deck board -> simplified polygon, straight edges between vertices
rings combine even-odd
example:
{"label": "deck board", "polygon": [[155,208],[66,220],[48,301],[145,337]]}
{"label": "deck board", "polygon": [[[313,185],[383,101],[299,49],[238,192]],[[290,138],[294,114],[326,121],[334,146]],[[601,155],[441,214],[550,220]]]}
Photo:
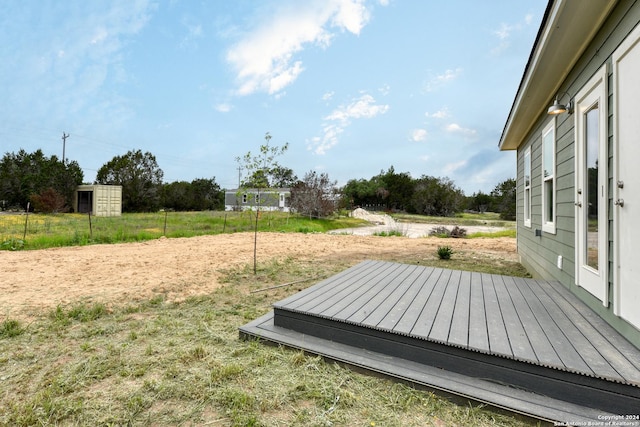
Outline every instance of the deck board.
{"label": "deck board", "polygon": [[493,278],[494,287],[497,296],[503,323],[507,333],[508,340],[510,344],[513,357],[525,360],[529,360],[538,361],[531,343],[519,316],[517,309],[512,300],[505,282],[505,277],[494,275]]}
{"label": "deck board", "polygon": [[441,277],[446,271],[438,268],[431,271],[426,278],[422,276],[425,280],[421,286],[416,285],[416,295],[407,308],[404,314],[402,314],[393,330],[400,334],[411,334],[425,309],[427,302],[433,298],[437,298],[437,295],[434,296],[436,289],[441,281]]}
{"label": "deck board", "polygon": [[549,340],[545,332],[536,318],[527,300],[523,296],[519,286],[515,286],[521,282],[516,282],[516,278],[508,277],[504,277],[505,285],[510,295],[526,334],[530,342],[535,343],[532,347],[538,361],[543,364],[554,366],[563,366],[562,362]]}
{"label": "deck board", "polygon": [[435,318],[431,330],[428,335],[429,339],[437,341],[446,342],[448,341],[451,326],[453,319],[455,306],[460,284],[461,272],[459,271],[452,271],[444,291],[443,297],[435,314]]}
{"label": "deck board", "polygon": [[389,286],[385,288],[384,292],[379,293],[374,300],[371,301],[375,308],[367,313],[358,313],[362,318],[362,320],[357,320],[361,317],[352,316],[347,320],[356,322],[360,321],[364,324],[369,326],[380,327],[380,324],[389,316],[393,317],[393,313],[398,311],[397,306],[401,305],[401,301],[406,301],[405,296],[408,290],[412,288],[415,281],[422,273],[423,269],[413,266],[408,266],[408,268],[400,275],[392,280]]}
{"label": "deck board", "polygon": [[396,269],[396,266],[377,263],[368,271],[358,276],[353,280],[342,282],[341,286],[317,296],[312,300],[307,301],[305,304],[297,306],[297,310],[302,311],[329,316],[338,311],[349,306],[355,298],[359,297],[361,293],[361,289],[365,290],[381,280],[389,269]]}
{"label": "deck board", "polygon": [[[598,355],[602,356],[606,362],[604,366],[598,363],[589,364],[597,375],[606,376],[613,378],[622,378],[640,385],[640,359],[637,355],[638,351],[634,346],[624,339],[616,340],[615,345],[600,331],[607,331],[607,335],[611,335],[612,328],[594,313],[588,309],[573,295],[563,287],[553,287],[547,282],[539,281],[539,286],[549,294],[555,296],[554,300],[562,312],[566,314],[570,322],[578,327],[580,332],[588,342],[590,351],[579,347],[590,362],[598,361]],[[627,353],[636,357],[627,357]],[[609,370],[606,365],[609,365]]]}
{"label": "deck board", "polygon": [[452,344],[467,347],[469,339],[470,307],[471,277],[471,272],[461,272],[450,329],[448,338],[448,342]]}
{"label": "deck board", "polygon": [[[524,298],[528,301],[531,308],[548,339],[555,350],[562,363],[567,369],[579,371],[588,374],[593,374],[593,370],[581,355],[578,349],[588,349],[593,350],[591,344],[587,341],[580,338],[585,338],[580,334],[575,334],[576,329],[571,323],[567,321],[566,317],[559,309],[553,300],[550,299],[539,287],[536,282],[521,280],[517,282]],[[570,336],[577,340],[575,344],[571,341]],[[588,354],[593,354],[592,350],[583,353]],[[608,368],[604,363],[601,367]],[[600,357],[601,362],[605,360]]]}
{"label": "deck board", "polygon": [[368,299],[354,312],[350,313],[338,313],[338,317],[343,318],[350,322],[362,323],[367,325],[376,326],[380,319],[388,314],[399,295],[402,291],[397,288],[408,282],[412,272],[416,270],[416,266],[406,265],[394,272],[393,277],[383,281],[377,286],[371,289],[367,294]]}
{"label": "deck board", "polygon": [[434,287],[417,318],[416,319],[410,331],[412,335],[424,337],[428,337],[431,331],[440,306],[452,272],[449,270],[443,270],[437,279]]}
{"label": "deck board", "polygon": [[471,275],[470,292],[469,323],[468,344],[469,348],[487,352],[490,351],[487,324],[487,314],[485,308],[485,303],[484,288],[482,280],[482,274],[473,272]]}
{"label": "deck board", "polygon": [[[501,310],[493,275],[482,273],[481,280],[483,291],[482,295],[484,299],[486,320],[487,324],[487,330],[489,345],[489,351],[495,354],[509,356],[513,356],[513,352]],[[499,280],[495,278],[496,283]]]}
{"label": "deck board", "polygon": [[[412,282],[407,281],[407,288],[384,318],[381,319],[377,325],[380,329],[393,330],[397,328],[401,319],[407,314],[407,318],[412,317],[411,308],[419,295],[428,295],[429,289],[428,280],[434,273],[438,274],[434,268],[416,268],[415,273],[419,273]],[[417,315],[413,315],[413,319],[417,318]]]}

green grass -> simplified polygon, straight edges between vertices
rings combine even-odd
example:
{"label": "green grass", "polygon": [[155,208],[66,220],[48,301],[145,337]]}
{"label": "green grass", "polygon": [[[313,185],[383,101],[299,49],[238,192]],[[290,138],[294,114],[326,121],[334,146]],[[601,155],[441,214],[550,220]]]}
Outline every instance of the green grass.
{"label": "green grass", "polygon": [[[118,217],[92,217],[82,214],[46,214],[14,215],[0,215],[0,250],[40,249],[53,247],[132,242],[150,240],[163,236],[176,238],[239,232],[253,230],[255,223],[255,212],[231,212],[209,211],[207,212],[186,212],[126,213]],[[364,224],[362,220],[346,217],[337,217],[329,219],[316,219],[280,212],[262,212],[258,223],[259,231],[315,233],[322,233],[330,230],[358,226]]]}
{"label": "green grass", "polygon": [[467,235],[467,238],[498,238],[503,237],[516,238],[517,233],[515,228],[509,228],[509,229],[492,232],[478,232]]}
{"label": "green grass", "polygon": [[407,214],[390,214],[397,222],[406,222],[449,225],[468,226],[482,226],[484,225],[489,226],[515,228],[515,221],[508,221],[500,219],[498,213],[486,212],[488,213],[461,213],[451,217],[438,217],[421,215]]}
{"label": "green grass", "polygon": [[373,233],[374,236],[387,237],[395,236],[398,237],[402,237],[406,235],[401,231],[399,230],[390,230],[388,231],[381,231]]}
{"label": "green grass", "polygon": [[[0,329],[0,379],[2,386],[0,397],[0,426],[104,425],[169,426],[178,425],[264,426],[421,426],[428,425],[523,426],[531,423],[470,404],[457,405],[442,397],[406,385],[359,373],[298,351],[238,339],[238,327],[268,311],[272,303],[301,290],[307,283],[263,291],[265,287],[311,277],[328,277],[345,267],[336,263],[324,264],[287,258],[260,265],[255,276],[250,265],[222,271],[226,285],[209,295],[171,304],[159,296],[151,300],[106,308],[100,303],[61,306],[24,326],[19,320],[6,320]],[[494,265],[494,259],[471,259],[476,265]]]}

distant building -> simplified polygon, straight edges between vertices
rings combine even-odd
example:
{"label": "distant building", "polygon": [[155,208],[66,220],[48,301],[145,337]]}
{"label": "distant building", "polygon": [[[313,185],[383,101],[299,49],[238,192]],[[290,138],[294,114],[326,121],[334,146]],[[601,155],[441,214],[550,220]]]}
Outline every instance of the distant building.
{"label": "distant building", "polygon": [[250,189],[234,189],[225,191],[225,211],[256,209],[259,206],[261,210],[270,211],[277,211],[290,212],[290,199],[291,193],[289,188],[281,188],[259,189],[252,188]]}
{"label": "distant building", "polygon": [[77,187],[74,196],[74,202],[73,207],[76,212],[81,213],[90,213],[95,216],[120,216],[122,213],[122,186],[116,185],[82,185]]}

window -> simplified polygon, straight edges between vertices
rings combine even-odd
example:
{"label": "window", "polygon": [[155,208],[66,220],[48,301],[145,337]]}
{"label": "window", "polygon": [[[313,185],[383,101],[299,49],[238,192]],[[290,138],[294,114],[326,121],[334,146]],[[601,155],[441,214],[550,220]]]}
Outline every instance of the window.
{"label": "window", "polygon": [[524,167],[523,165],[524,173],[524,206],[523,210],[524,224],[527,227],[531,227],[531,147],[527,147],[524,154]]}
{"label": "window", "polygon": [[242,195],[242,203],[245,204],[247,203],[247,195],[246,193]]}
{"label": "window", "polygon": [[545,232],[555,234],[556,230],[555,223],[555,218],[556,214],[555,209],[555,152],[556,147],[555,134],[555,116],[543,130],[542,135],[542,228]]}
{"label": "window", "polygon": [[255,193],[255,204],[258,205],[260,204],[260,196],[258,192],[256,195]]}

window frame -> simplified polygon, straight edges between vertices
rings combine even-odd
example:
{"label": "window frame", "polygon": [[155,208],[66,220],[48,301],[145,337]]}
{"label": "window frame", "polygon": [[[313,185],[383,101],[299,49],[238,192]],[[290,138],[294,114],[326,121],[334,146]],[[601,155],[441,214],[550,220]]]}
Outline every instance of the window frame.
{"label": "window frame", "polygon": [[[552,117],[548,124],[542,129],[541,150],[541,219],[543,232],[552,234],[556,234],[556,217],[557,213],[556,190],[556,118]],[[551,144],[551,165],[546,165],[545,146],[548,140]],[[544,176],[547,170],[551,171],[551,176]],[[551,216],[549,214],[548,208],[551,208]],[[547,187],[550,182],[550,191]],[[549,200],[551,200],[551,206],[549,206]],[[546,140],[547,136],[550,139]]]}
{"label": "window frame", "polygon": [[[531,228],[531,203],[532,199],[531,195],[532,191],[532,182],[531,177],[532,173],[531,150],[530,144],[524,151],[523,160],[523,222],[525,227]],[[527,169],[529,174],[527,180]]]}

